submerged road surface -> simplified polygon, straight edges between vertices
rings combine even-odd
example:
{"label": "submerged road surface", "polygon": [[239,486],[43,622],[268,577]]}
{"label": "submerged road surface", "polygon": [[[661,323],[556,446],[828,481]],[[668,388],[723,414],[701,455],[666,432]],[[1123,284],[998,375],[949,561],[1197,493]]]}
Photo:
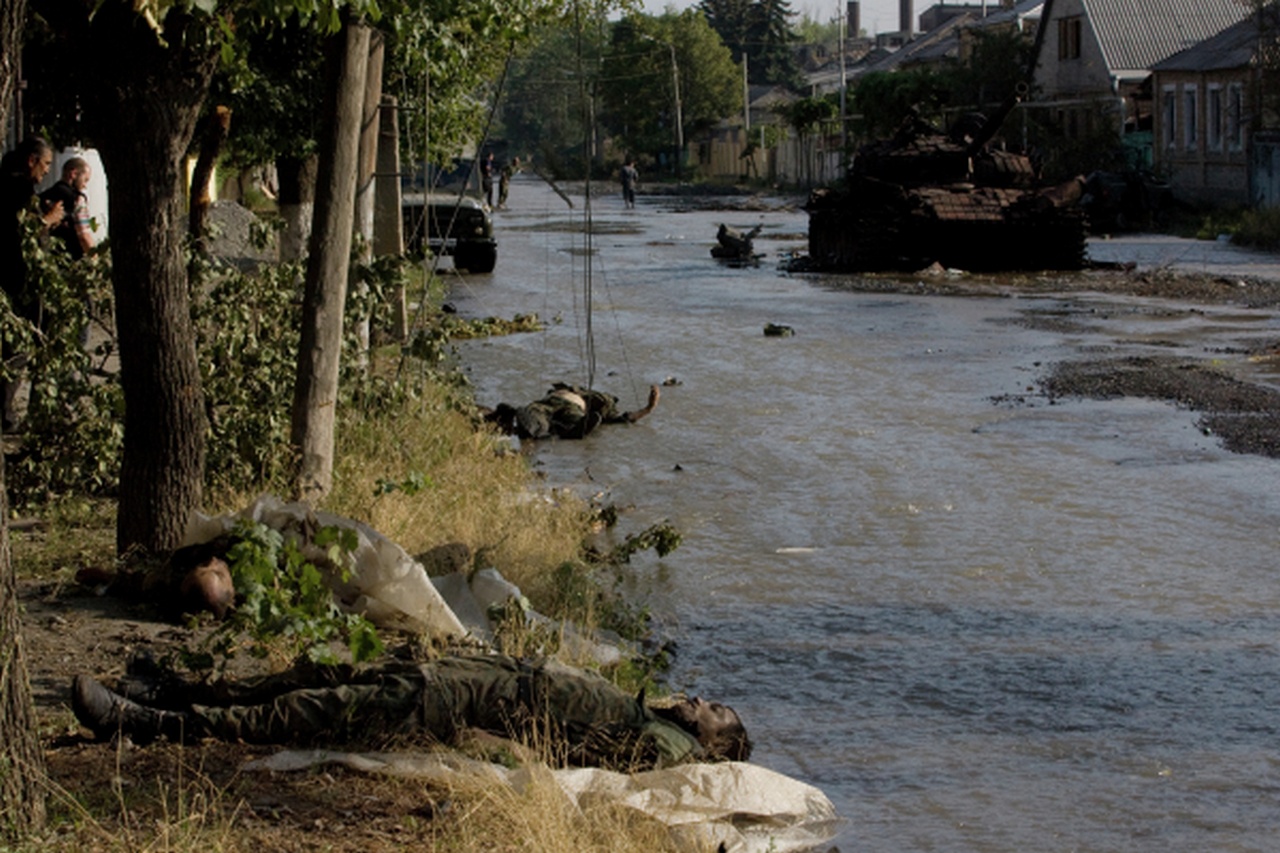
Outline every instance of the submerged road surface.
{"label": "submerged road surface", "polygon": [[[536,313],[551,321],[545,332],[466,343],[461,351],[482,403],[532,401],[557,380],[585,381],[594,351],[595,383],[636,408],[650,383],[669,380],[657,412],[637,425],[603,428],[582,442],[548,441],[528,450],[550,485],[568,486],[626,509],[618,536],[667,518],[684,533],[683,546],[665,558],[638,556],[625,583],[680,643],[671,684],[736,705],[757,741],[756,761],[822,787],[849,821],[837,842],[842,851],[1268,851],[1280,835],[1280,461],[1229,453],[1196,426],[1196,414],[1157,400],[1047,401],[1036,384],[1054,362],[1111,354],[1170,354],[1248,370],[1233,353],[1280,338],[1280,321],[1269,311],[1178,305],[1112,296],[972,299],[841,292],[818,276],[792,277],[776,271],[777,254],[803,244],[804,214],[786,209],[729,212],[646,197],[630,212],[612,195],[593,203],[594,240],[584,244],[582,213],[533,180],[516,181],[508,210],[498,213],[499,262],[494,274],[456,279],[452,300],[465,315]],[[708,256],[718,224],[765,227],[756,248],[769,254],[760,268],[725,269]],[[1069,314],[1070,323],[1027,322],[1028,314]],[[789,324],[794,337],[766,338],[766,323]],[[590,330],[585,313],[588,258],[592,268]]]}

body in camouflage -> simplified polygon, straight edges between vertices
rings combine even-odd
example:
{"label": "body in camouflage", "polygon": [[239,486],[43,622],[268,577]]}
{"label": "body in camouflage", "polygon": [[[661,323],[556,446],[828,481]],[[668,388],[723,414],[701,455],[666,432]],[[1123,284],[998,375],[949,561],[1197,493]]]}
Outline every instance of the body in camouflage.
{"label": "body in camouflage", "polygon": [[190,713],[197,724],[215,737],[258,743],[310,743],[334,740],[368,740],[372,737],[425,736],[441,741],[450,741],[463,729],[472,728],[539,746],[561,764],[631,768],[664,766],[701,757],[698,739],[679,726],[655,716],[639,699],[630,696],[600,676],[553,662],[530,664],[503,656],[455,656],[421,664],[400,662],[369,668],[333,667],[292,671],[254,681],[220,686],[195,697]]}

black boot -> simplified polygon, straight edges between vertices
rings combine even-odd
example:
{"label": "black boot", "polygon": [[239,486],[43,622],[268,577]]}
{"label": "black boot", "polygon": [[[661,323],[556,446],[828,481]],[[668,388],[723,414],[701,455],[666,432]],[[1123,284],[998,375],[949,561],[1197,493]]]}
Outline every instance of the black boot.
{"label": "black boot", "polygon": [[108,739],[117,733],[128,735],[135,743],[146,744],[162,736],[174,741],[180,741],[198,736],[195,723],[186,713],[159,710],[140,705],[111,691],[89,676],[77,675],[72,683],[72,707],[77,719],[100,739]]}

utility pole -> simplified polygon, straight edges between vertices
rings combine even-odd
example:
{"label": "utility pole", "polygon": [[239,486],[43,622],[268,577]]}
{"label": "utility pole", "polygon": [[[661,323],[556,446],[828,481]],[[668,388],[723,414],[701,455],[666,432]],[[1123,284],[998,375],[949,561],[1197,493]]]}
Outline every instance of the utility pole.
{"label": "utility pole", "polygon": [[678,182],[681,177],[681,168],[684,150],[684,139],[682,117],[682,110],[679,80],[679,73],[675,48],[673,43],[641,32],[640,38],[649,41],[666,45],[669,49],[672,72],[675,118],[676,146],[675,174]]}
{"label": "utility pole", "polygon": [[674,45],[668,41],[671,59],[673,79],[673,86],[675,105],[675,115],[677,142],[676,162],[675,166],[676,170],[677,183],[681,180],[682,164],[684,149],[684,139],[682,117],[682,109],[679,78],[679,74]]}
{"label": "utility pole", "polygon": [[847,148],[847,83],[846,60],[846,26],[847,20],[843,4],[844,0],[838,0],[838,30],[839,36],[838,43],[840,70],[840,123],[841,157],[843,162]]}

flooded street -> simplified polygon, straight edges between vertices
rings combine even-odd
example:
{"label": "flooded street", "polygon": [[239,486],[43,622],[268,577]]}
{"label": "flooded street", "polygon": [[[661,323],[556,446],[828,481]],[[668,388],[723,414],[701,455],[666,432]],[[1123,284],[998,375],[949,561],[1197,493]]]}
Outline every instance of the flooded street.
{"label": "flooded street", "polygon": [[[680,645],[671,683],[738,707],[757,744],[754,761],[822,787],[848,822],[835,842],[842,851],[1261,851],[1274,849],[1280,826],[1280,524],[1280,460],[1230,453],[1197,426],[1197,414],[1156,400],[1048,401],[1035,384],[1056,361],[1155,354],[1215,361],[1227,372],[1258,371],[1235,353],[1280,337],[1280,318],[1268,311],[1099,295],[1064,298],[967,298],[866,293],[839,288],[839,277],[783,275],[776,268],[778,252],[803,246],[807,217],[797,210],[678,212],[675,199],[645,198],[628,211],[615,193],[595,200],[591,328],[584,313],[583,215],[530,176],[513,183],[509,210],[495,214],[499,261],[493,275],[455,278],[450,301],[467,317],[535,312],[549,321],[546,332],[465,343],[459,348],[481,404],[529,402],[558,380],[585,384],[594,341],[595,386],[620,396],[623,409],[642,406],[649,384],[667,382],[657,412],[635,425],[602,428],[582,442],[548,441],[530,451],[545,480],[624,507],[620,536],[668,518],[683,534],[683,545],[661,561],[650,552],[634,560],[632,588]],[[744,229],[762,223],[759,268],[726,269],[708,255],[720,222]],[[794,337],[764,337],[768,322],[792,326]]]}

